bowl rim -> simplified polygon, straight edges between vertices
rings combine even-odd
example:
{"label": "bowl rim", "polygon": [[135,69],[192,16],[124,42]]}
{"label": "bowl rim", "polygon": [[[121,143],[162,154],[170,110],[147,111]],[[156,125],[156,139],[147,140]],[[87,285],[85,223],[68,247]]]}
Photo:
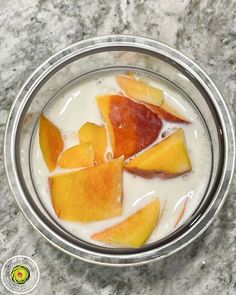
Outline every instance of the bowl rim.
{"label": "bowl rim", "polygon": [[[176,252],[185,247],[203,233],[207,229],[222,206],[228,193],[234,170],[235,160],[235,146],[234,127],[228,110],[225,102],[221,94],[214,84],[204,71],[196,63],[186,56],[175,49],[158,41],[142,37],[127,35],[112,35],[92,38],[78,42],[60,51],[52,56],[39,66],[30,76],[22,87],[11,108],[7,122],[4,141],[4,161],[8,182],[17,203],[24,214],[29,221],[37,231],[56,247],[65,252],[80,259],[94,263],[119,266],[141,264],[166,257]],[[136,47],[155,52],[173,60],[183,67],[187,69],[201,84],[210,96],[215,106],[222,123],[224,137],[225,159],[222,174],[217,191],[208,208],[191,228],[168,244],[162,246],[145,252],[129,254],[113,254],[99,253],[79,247],[75,248],[73,244],[63,239],[48,227],[35,213],[28,203],[17,174],[15,159],[15,137],[19,115],[33,92],[39,85],[43,78],[51,74],[67,60],[97,48],[111,48],[111,46],[118,47]]]}

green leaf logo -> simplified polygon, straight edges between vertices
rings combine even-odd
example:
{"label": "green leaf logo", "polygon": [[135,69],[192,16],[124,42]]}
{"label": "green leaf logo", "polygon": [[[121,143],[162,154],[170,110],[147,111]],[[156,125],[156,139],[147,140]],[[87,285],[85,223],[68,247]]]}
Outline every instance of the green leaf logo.
{"label": "green leaf logo", "polygon": [[25,266],[21,265],[18,265],[14,267],[11,272],[11,277],[14,283],[15,282],[17,284],[24,284],[30,277],[30,273],[29,269]]}
{"label": "green leaf logo", "polygon": [[3,265],[1,271],[1,278],[2,282],[6,289],[10,290],[14,294],[26,294],[32,291],[36,287],[38,283],[40,278],[40,274],[38,266],[36,262],[29,257],[20,255],[9,258]]}

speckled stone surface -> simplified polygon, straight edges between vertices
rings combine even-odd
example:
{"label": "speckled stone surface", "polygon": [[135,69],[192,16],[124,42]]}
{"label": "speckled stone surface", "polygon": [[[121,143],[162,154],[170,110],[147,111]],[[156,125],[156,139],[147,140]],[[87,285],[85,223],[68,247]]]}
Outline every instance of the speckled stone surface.
{"label": "speckled stone surface", "polygon": [[[236,0],[170,0],[166,1],[148,0],[93,1],[41,0],[0,0],[0,166],[0,267],[9,258],[17,254],[29,255],[38,263],[41,273],[41,278],[37,288],[31,294],[109,295],[122,295],[129,294],[152,295],[156,294],[171,295],[185,294],[204,295],[210,294],[219,295],[236,294],[236,180],[234,182],[228,199],[213,225],[194,243],[183,250],[165,260],[141,267],[113,268],[91,265],[66,255],[54,248],[34,231],[16,205],[7,183],[3,163],[3,138],[8,111],[23,82],[37,66],[52,54],[75,42],[92,36],[127,33],[154,38],[175,47],[195,60],[213,79],[224,95],[235,123],[236,91]],[[3,286],[0,281],[0,294],[9,294]]]}

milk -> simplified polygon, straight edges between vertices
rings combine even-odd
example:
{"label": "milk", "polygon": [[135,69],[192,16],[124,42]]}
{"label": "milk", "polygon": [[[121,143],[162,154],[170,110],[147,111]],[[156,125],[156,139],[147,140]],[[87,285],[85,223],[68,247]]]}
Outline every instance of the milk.
{"label": "milk", "polygon": [[[198,113],[191,103],[187,100],[183,93],[176,88],[165,81],[158,78],[136,73],[138,79],[141,79],[155,87],[161,88],[164,92],[166,101],[173,106],[193,123],[188,125],[184,124],[169,123],[164,121],[161,133],[165,131],[169,132],[173,132],[173,128],[177,128],[181,127],[184,131],[187,145],[192,164],[192,171],[184,175],[175,178],[167,179],[163,179],[156,177],[148,179],[130,173],[126,171],[123,172],[124,197],[123,206],[123,212],[122,216],[103,221],[90,223],[68,222],[60,220],[56,215],[53,208],[48,185],[48,177],[52,175],[78,169],[64,169],[58,168],[51,173],[49,173],[41,152],[39,144],[39,130],[37,125],[36,127],[31,150],[32,173],[37,192],[43,204],[50,214],[61,226],[74,235],[86,241],[93,243],[98,243],[89,238],[94,234],[112,226],[122,221],[146,205],[152,200],[158,196],[161,204],[161,215],[158,224],[147,242],[150,243],[158,240],[170,234],[185,222],[191,216],[198,206],[204,196],[209,180],[211,168],[211,148],[207,132]],[[79,79],[59,92],[48,105],[43,113],[61,130],[64,140],[64,150],[79,143],[78,138],[78,130],[87,121],[106,126],[99,111],[96,101],[96,96],[103,94],[115,94],[121,91],[115,80],[115,72],[109,72],[99,73]],[[183,217],[176,226],[176,223],[185,203],[187,199],[186,208]],[[107,152],[112,152],[110,142],[107,148]],[[151,146],[161,140],[160,136]],[[108,139],[109,134],[107,130]]]}

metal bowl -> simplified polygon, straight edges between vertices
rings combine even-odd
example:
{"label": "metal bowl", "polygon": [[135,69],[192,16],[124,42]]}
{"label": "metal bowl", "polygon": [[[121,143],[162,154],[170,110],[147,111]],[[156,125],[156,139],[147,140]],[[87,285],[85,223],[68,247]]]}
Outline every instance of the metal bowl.
{"label": "metal bowl", "polygon": [[[74,44],[51,57],[38,68],[25,83],[15,101],[10,112],[5,135],[5,163],[9,184],[17,202],[23,212],[32,225],[49,241],[55,246],[67,253],[84,260],[95,263],[110,265],[126,265],[141,264],[166,257],[188,245],[206,230],[225,201],[233,175],[235,155],[235,142],[233,125],[223,97],[210,79],[202,69],[187,57],[174,49],[157,41],[139,37],[118,35],[94,38]],[[189,220],[173,233],[159,241],[146,245],[139,249],[109,248],[94,245],[75,237],[60,226],[50,215],[44,207],[39,198],[35,189],[30,169],[31,142],[33,131],[42,110],[58,91],[71,83],[76,79],[89,73],[113,68],[122,69],[126,68],[144,71],[161,77],[185,93],[198,110],[204,121],[210,137],[212,152],[212,171],[208,187],[204,197],[198,207]]]}

